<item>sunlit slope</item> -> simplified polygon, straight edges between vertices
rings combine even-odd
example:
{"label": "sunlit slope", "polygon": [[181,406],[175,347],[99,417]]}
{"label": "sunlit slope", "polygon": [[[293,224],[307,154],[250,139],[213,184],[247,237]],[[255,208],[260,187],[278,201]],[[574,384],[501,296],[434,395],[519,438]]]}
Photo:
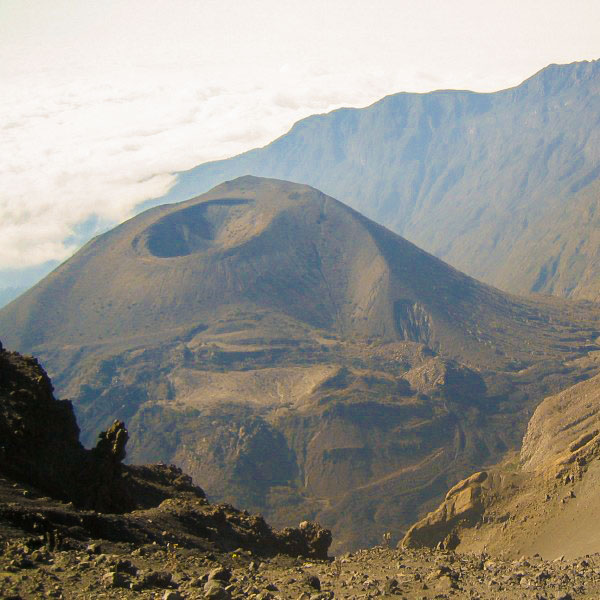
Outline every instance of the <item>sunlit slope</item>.
{"label": "sunlit slope", "polygon": [[598,487],[600,480],[600,376],[596,376],[547,398],[540,404],[530,420],[518,460],[506,461],[498,466],[471,476],[450,490],[443,504],[412,528],[405,539],[405,545],[433,547],[440,543],[467,552],[487,551],[493,554],[516,557],[538,553],[549,560],[562,556],[574,559],[600,550],[600,510],[598,506]]}
{"label": "sunlit slope", "polygon": [[541,304],[512,298],[469,278],[335,200],[310,187],[274,180],[243,177],[187,202],[151,209],[87,244],[82,250],[14,303],[0,311],[0,330],[6,343],[27,352],[44,345],[119,343],[138,337],[160,338],[204,328],[225,312],[270,312],[306,326],[320,328],[345,336],[357,336],[421,342],[463,359],[505,361],[523,350],[524,335],[527,355],[548,353],[543,324],[565,316],[559,311],[554,316]]}

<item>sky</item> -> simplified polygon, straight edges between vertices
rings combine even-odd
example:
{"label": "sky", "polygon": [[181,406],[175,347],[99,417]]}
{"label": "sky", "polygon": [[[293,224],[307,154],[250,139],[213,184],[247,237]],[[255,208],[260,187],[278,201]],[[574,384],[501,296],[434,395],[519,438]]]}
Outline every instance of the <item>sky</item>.
{"label": "sky", "polygon": [[175,173],[206,161],[228,157],[265,144],[286,132],[298,119],[344,106],[365,106],[390,93],[459,88],[485,92],[513,87],[548,64],[600,59],[600,2],[596,0],[409,0],[316,0],[258,0],[243,2],[203,0],[0,0],[0,288],[28,286],[57,261],[65,260],[95,232],[102,231],[134,215],[139,204],[165,194],[175,181]]}

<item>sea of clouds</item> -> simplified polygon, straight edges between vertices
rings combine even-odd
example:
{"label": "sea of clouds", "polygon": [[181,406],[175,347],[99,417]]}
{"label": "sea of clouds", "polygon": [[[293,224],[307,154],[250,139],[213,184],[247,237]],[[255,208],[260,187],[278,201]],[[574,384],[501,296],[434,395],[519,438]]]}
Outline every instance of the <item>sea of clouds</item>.
{"label": "sea of clouds", "polygon": [[[66,259],[91,236],[132,216],[140,203],[164,195],[175,182],[176,173],[206,161],[227,157],[267,143],[288,130],[297,119],[344,105],[362,106],[376,100],[393,86],[384,72],[353,76],[322,71],[292,72],[284,64],[274,85],[233,81],[213,82],[191,71],[136,69],[134,74],[114,69],[102,76],[89,76],[83,69],[67,77],[54,71],[17,75],[4,83],[0,103],[0,278],[12,269],[24,270],[44,263]],[[411,74],[415,78],[427,79],[427,75]]]}

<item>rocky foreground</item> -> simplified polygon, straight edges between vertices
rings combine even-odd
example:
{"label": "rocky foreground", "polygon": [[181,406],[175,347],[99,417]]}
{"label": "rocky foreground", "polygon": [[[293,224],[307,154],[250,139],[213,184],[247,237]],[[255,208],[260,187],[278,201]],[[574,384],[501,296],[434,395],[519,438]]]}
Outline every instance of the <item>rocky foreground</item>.
{"label": "rocky foreground", "polygon": [[[430,598],[567,599],[600,597],[600,556],[596,554],[575,560],[544,561],[540,556],[505,561],[485,553],[460,554],[449,550],[374,548],[328,558],[331,532],[305,520],[296,528],[272,529],[261,516],[223,504],[212,504],[178,467],[163,465],[127,466],[123,462],[128,434],[124,424],[118,421],[100,435],[97,445],[89,451],[81,446],[71,404],[54,398],[50,380],[35,359],[3,350],[0,344],[0,599],[13,600],[36,598],[80,599],[113,598],[151,598],[165,600],[204,598],[227,600],[243,598],[313,600],[336,598]],[[580,454],[586,446],[580,443],[569,447]]]}
{"label": "rocky foreground", "polygon": [[600,557],[596,555],[575,561],[556,560],[549,562],[536,557],[514,561],[491,559],[486,555],[464,555],[441,551],[413,550],[393,550],[380,547],[343,555],[335,559],[315,560],[287,556],[261,557],[250,551],[239,548],[227,553],[186,549],[173,544],[111,544],[104,541],[53,548],[39,537],[13,540],[0,546],[0,596],[7,599],[30,598],[116,598],[177,600],[182,599],[296,599],[300,600],[390,598],[553,599],[598,598],[600,594]]}

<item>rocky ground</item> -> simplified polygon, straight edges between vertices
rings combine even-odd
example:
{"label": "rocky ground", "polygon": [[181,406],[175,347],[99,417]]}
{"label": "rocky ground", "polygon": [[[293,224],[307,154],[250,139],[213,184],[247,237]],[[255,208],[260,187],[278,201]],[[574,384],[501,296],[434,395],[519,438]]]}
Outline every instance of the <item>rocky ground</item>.
{"label": "rocky ground", "polygon": [[172,544],[153,544],[138,546],[101,541],[88,544],[67,543],[63,548],[49,548],[41,538],[21,538],[0,544],[0,596],[5,599],[48,598],[81,599],[111,598],[160,599],[168,600],[205,598],[228,599],[236,598],[313,600],[335,598],[345,599],[394,598],[549,599],[599,598],[600,594],[600,556],[596,555],[573,561],[557,560],[549,562],[536,557],[514,561],[491,559],[486,555],[462,555],[451,552],[418,550],[395,550],[379,547],[348,554],[329,560],[311,560],[286,556],[264,557],[240,548],[228,553],[185,549]]}

